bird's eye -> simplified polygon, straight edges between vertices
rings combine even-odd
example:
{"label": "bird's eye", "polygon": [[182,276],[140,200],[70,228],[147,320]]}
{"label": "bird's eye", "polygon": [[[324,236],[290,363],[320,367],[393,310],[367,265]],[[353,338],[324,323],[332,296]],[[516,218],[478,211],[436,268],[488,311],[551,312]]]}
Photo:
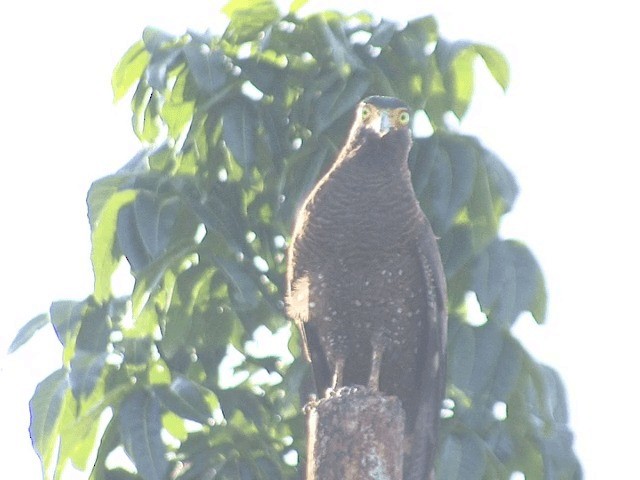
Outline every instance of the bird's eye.
{"label": "bird's eye", "polygon": [[361,114],[361,118],[364,120],[371,116],[371,111],[370,107],[366,106],[365,105],[362,109]]}
{"label": "bird's eye", "polygon": [[406,111],[402,111],[404,112],[401,112],[398,118],[400,124],[403,125],[403,126],[408,124],[410,119],[410,114]]}

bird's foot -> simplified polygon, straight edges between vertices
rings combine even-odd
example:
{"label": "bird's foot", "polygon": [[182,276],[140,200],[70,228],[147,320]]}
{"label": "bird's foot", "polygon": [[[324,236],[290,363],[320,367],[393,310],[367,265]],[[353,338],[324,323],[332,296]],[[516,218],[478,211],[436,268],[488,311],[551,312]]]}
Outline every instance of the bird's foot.
{"label": "bird's foot", "polygon": [[343,386],[336,389],[332,388],[327,389],[325,398],[335,397],[339,397],[361,393],[365,393],[367,390],[367,388],[361,385],[350,385],[348,386]]}
{"label": "bird's foot", "polygon": [[321,400],[319,400],[315,394],[312,394],[309,399],[309,400],[302,408],[302,412],[306,415],[308,415],[312,410],[316,409]]}
{"label": "bird's foot", "polygon": [[340,394],[343,395],[349,395],[366,393],[367,389],[365,386],[359,385],[354,385],[350,386],[345,386],[340,389]]}

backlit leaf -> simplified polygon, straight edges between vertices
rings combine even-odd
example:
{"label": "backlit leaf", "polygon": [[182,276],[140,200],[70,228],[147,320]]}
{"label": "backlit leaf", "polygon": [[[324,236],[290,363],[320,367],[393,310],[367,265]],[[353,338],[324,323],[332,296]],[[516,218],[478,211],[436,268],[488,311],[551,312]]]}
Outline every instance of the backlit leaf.
{"label": "backlit leaf", "polygon": [[111,79],[114,101],[115,102],[121,99],[129,90],[133,86],[134,82],[140,78],[146,67],[150,58],[150,54],[146,49],[142,40],[140,40],[129,48],[129,49],[120,60],[115,68]]}
{"label": "backlit leaf", "polygon": [[487,45],[475,44],[474,49],[484,61],[489,71],[500,86],[505,90],[508,88],[510,80],[510,72],[508,63],[503,54],[493,47]]}
{"label": "backlit leaf", "polygon": [[231,0],[222,8],[222,12],[228,17],[230,21],[225,35],[231,36],[236,42],[241,43],[253,38],[263,29],[280,18],[280,13],[276,5],[273,0]]}
{"label": "backlit leaf", "polygon": [[39,383],[29,403],[31,420],[29,430],[33,446],[40,459],[43,470],[43,474],[48,471],[54,456],[57,445],[59,422],[59,416],[69,387],[67,370],[62,368],[49,375],[46,379]]}
{"label": "backlit leaf", "polygon": [[50,317],[46,312],[35,317],[25,324],[19,331],[9,347],[8,353],[12,353],[25,343],[39,330],[50,323]]}
{"label": "backlit leaf", "polygon": [[111,294],[111,277],[117,266],[120,258],[115,244],[118,216],[120,209],[134,201],[138,192],[131,190],[122,190],[111,196],[102,209],[93,227],[91,236],[92,244],[91,258],[95,275],[94,294],[98,302],[107,301]]}

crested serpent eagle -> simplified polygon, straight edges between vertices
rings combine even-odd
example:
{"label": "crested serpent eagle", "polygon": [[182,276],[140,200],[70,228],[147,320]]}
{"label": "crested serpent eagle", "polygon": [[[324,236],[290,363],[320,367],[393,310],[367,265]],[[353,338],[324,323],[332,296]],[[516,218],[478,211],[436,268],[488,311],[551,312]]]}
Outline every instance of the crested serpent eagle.
{"label": "crested serpent eagle", "polygon": [[405,462],[405,479],[424,480],[432,476],[441,406],[445,384],[447,314],[446,284],[436,238],[415,196],[408,166],[408,155],[412,143],[409,108],[397,98],[374,96],[363,100],[357,108],[354,122],[345,145],[330,169],[311,191],[298,212],[288,255],[286,310],[301,331],[306,354],[311,363],[318,393],[322,398],[328,390],[345,386],[364,385],[370,390],[399,397],[405,412],[406,435],[411,444]]}

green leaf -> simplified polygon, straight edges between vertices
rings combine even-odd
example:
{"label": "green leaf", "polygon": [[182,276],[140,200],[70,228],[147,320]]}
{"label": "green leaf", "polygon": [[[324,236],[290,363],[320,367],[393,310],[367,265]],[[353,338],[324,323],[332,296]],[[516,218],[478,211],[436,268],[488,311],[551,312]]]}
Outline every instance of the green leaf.
{"label": "green leaf", "polygon": [[[340,77],[328,88],[322,96],[314,102],[314,113],[312,121],[312,126],[314,134],[319,135],[329,128],[339,119],[344,115],[348,113],[352,113],[356,104],[360,101],[368,89],[370,84],[371,79],[369,73],[357,71],[346,80]],[[313,95],[314,90],[309,91]]]}
{"label": "green leaf", "polygon": [[124,358],[124,362],[128,365],[146,365],[151,357],[153,340],[147,337],[139,338],[128,338],[124,337],[122,341],[117,343],[117,348],[122,351]]}
{"label": "green leaf", "polygon": [[509,85],[510,79],[510,72],[509,65],[504,55],[496,49],[487,45],[475,44],[474,49],[484,61],[489,71],[505,92]]}
{"label": "green leaf", "polygon": [[123,400],[118,413],[120,435],[127,454],[134,463],[139,474],[144,480],[164,480],[169,467],[165,454],[166,449],[160,435],[162,427],[160,405],[153,395],[144,390],[136,390]]}
{"label": "green leaf", "polygon": [[102,376],[108,354],[108,352],[98,353],[81,350],[76,350],[75,354],[71,360],[70,364],[71,370],[69,376],[70,386],[74,396],[78,400],[85,398],[91,394]]}
{"label": "green leaf", "polygon": [[380,48],[386,46],[391,40],[395,34],[397,30],[397,24],[394,22],[385,19],[381,19],[380,23],[373,29],[372,35],[368,42],[371,46]]}
{"label": "green leaf", "polygon": [[155,386],[154,393],[159,399],[163,406],[181,417],[205,424],[210,424],[212,420],[210,408],[205,399],[203,392],[202,387],[183,376],[177,376],[169,386]]}
{"label": "green leaf", "polygon": [[440,459],[440,467],[436,470],[438,480],[455,480],[460,479],[460,471],[463,453],[459,439],[455,436],[451,435],[446,437],[441,448]]}
{"label": "green leaf", "polygon": [[473,69],[476,52],[471,48],[465,48],[459,52],[451,63],[450,70],[450,76],[445,75],[445,79],[449,78],[449,89],[452,95],[450,100],[452,112],[460,119],[462,118],[468,109],[474,92],[474,73]]}
{"label": "green leaf", "polygon": [[491,152],[481,147],[481,159],[486,170],[490,188],[495,199],[494,204],[494,208],[500,216],[510,211],[514,203],[518,193],[518,187],[513,175],[506,167],[502,161]]}
{"label": "green leaf", "polygon": [[[104,207],[112,196],[122,189],[125,184],[133,179],[133,176],[127,173],[117,173],[102,178],[92,183],[87,196],[88,217],[91,228],[95,228],[100,215]],[[132,159],[130,163],[138,161],[138,155]]]}
{"label": "green leaf", "polygon": [[112,418],[107,425],[103,434],[98,448],[95,462],[88,480],[107,480],[111,479],[110,474],[113,470],[107,470],[106,465],[106,460],[110,453],[119,445],[120,441],[118,429],[118,423],[116,418]]}
{"label": "green leaf", "polygon": [[181,48],[175,47],[175,39],[171,38],[167,43],[153,53],[152,57],[146,70],[146,82],[155,92],[165,92],[168,82],[168,75],[172,70],[181,53]]}
{"label": "green leaf", "polygon": [[[102,435],[101,447],[109,442],[110,430],[114,422],[109,422],[105,429],[102,421],[105,417],[105,412],[116,405],[132,387],[128,382],[106,390],[102,387],[105,382],[101,382],[99,386],[87,397],[80,401],[74,401],[73,397],[68,398],[61,416],[60,431],[60,449],[58,454],[56,478],[61,478],[68,458],[78,470],[85,470],[88,461],[96,449],[96,437],[100,431]],[[100,458],[100,450],[97,457]],[[115,448],[115,444],[111,448]]]}
{"label": "green leaf", "polygon": [[536,261],[528,249],[523,245],[514,241],[506,241],[496,240],[479,256],[472,270],[472,285],[482,309],[491,319],[509,327],[514,323],[520,313],[524,311],[530,311],[539,323],[543,322],[546,310],[546,291],[542,274]]}
{"label": "green leaf", "polygon": [[474,91],[474,62],[478,55],[483,59],[493,77],[505,91],[509,83],[509,66],[504,56],[496,49],[485,45],[477,44],[467,41],[461,41],[449,42],[443,39],[439,39],[434,53],[436,57],[439,71],[441,73],[449,104],[448,108],[455,113],[458,118],[462,118],[466,112],[471,101]]}
{"label": "green leaf", "polygon": [[152,258],[156,258],[165,252],[171,240],[172,231],[177,219],[179,204],[178,198],[174,196],[160,199],[151,195],[145,195],[141,193],[137,198],[133,205],[136,218],[136,222],[146,249]]}
{"label": "green leaf", "polygon": [[225,36],[231,36],[233,40],[239,44],[255,38],[258,34],[268,26],[280,19],[280,13],[277,6],[273,0],[231,0],[221,10],[230,20]]}
{"label": "green leaf", "polygon": [[33,446],[41,462],[43,473],[43,478],[47,478],[47,473],[53,460],[57,445],[60,413],[69,387],[68,372],[62,368],[49,375],[46,379],[39,383],[29,403],[31,420],[29,430]]}
{"label": "green leaf", "polygon": [[122,207],[118,213],[116,232],[118,251],[122,252],[130,265],[133,272],[136,273],[142,271],[153,261],[150,253],[146,250],[137,222],[133,203]]}
{"label": "green leaf", "polygon": [[117,267],[120,257],[115,246],[117,220],[119,212],[122,207],[129,204],[135,200],[137,192],[133,190],[122,190],[111,196],[102,209],[93,228],[91,237],[92,245],[91,258],[95,276],[94,295],[98,303],[107,302],[111,295],[111,276]]}
{"label": "green leaf", "polygon": [[410,154],[410,166],[412,170],[412,180],[416,194],[429,213],[429,217],[435,231],[445,231],[449,229],[458,213],[469,200],[473,191],[473,187],[478,169],[478,162],[476,149],[467,137],[444,134],[436,134],[426,139],[416,139]]}
{"label": "green leaf", "polygon": [[[193,81],[190,75],[189,69],[184,68],[177,76],[171,91],[166,97],[161,110],[161,114],[162,120],[167,127],[169,136],[176,141],[183,135],[192,122],[195,109],[195,94],[193,86]],[[168,149],[169,153],[174,153],[172,149]]]}
{"label": "green leaf", "polygon": [[189,71],[194,80],[196,85],[201,92],[205,94],[210,95],[219,90],[225,85],[228,79],[228,72],[227,63],[229,60],[220,49],[211,49],[207,45],[199,44],[195,41],[191,41],[182,48],[189,68]]}
{"label": "green leaf", "polygon": [[50,323],[50,318],[48,313],[44,313],[35,317],[25,324],[19,331],[9,347],[8,353],[12,353],[14,352],[25,343],[39,330]]}
{"label": "green leaf", "polygon": [[173,43],[175,39],[172,35],[157,28],[153,27],[146,27],[143,32],[142,39],[147,49],[151,54],[155,54]]}
{"label": "green leaf", "polygon": [[491,185],[485,165],[479,161],[476,176],[474,180],[473,192],[467,205],[464,219],[470,223],[474,249],[478,252],[492,241],[497,234],[499,225],[502,206],[501,200],[496,191],[492,190]]}
{"label": "green leaf", "polygon": [[111,79],[114,101],[115,102],[123,98],[132,86],[134,82],[141,77],[150,59],[150,53],[146,50],[144,42],[141,40],[131,46],[117,64],[115,68]]}
{"label": "green leaf", "polygon": [[88,352],[101,353],[106,351],[109,343],[109,339],[111,332],[111,324],[109,316],[110,304],[96,305],[91,298],[86,302],[87,306],[83,313],[79,330],[76,339],[76,348],[84,350]]}
{"label": "green leaf", "polygon": [[305,5],[308,3],[308,0],[293,0],[289,8],[289,13],[294,14],[299,10]]}
{"label": "green leaf", "polygon": [[51,304],[49,312],[52,324],[59,340],[62,345],[65,347],[76,334],[76,330],[81,319],[81,310],[85,304],[72,301],[56,301]]}
{"label": "green leaf", "polygon": [[252,101],[240,98],[227,104],[223,111],[223,136],[224,140],[237,162],[244,167],[248,167],[254,164],[256,160],[256,140],[258,124],[256,108]]}
{"label": "green leaf", "polygon": [[256,307],[259,301],[259,291],[254,280],[244,269],[240,263],[223,258],[219,258],[215,261],[218,266],[224,273],[231,286],[231,294],[240,307],[248,308],[252,308]]}

